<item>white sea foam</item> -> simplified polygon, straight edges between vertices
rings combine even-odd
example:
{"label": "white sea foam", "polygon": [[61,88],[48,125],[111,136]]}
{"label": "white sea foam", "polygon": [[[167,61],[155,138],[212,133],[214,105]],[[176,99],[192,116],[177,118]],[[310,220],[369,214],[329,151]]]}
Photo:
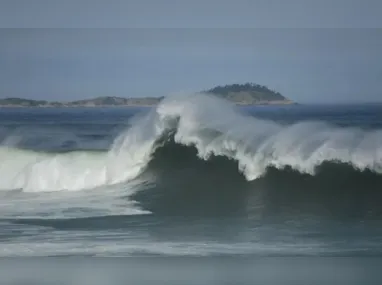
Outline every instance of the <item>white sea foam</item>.
{"label": "white sea foam", "polygon": [[361,170],[369,169],[382,174],[382,130],[369,131],[353,128],[339,128],[320,122],[304,122],[286,126],[282,126],[271,121],[262,120],[245,115],[229,103],[214,97],[203,94],[184,94],[167,97],[154,109],[146,115],[135,120],[131,127],[117,138],[108,152],[88,152],[82,151],[63,154],[49,154],[17,149],[4,146],[0,148],[0,189],[21,189],[29,191],[81,190],[124,182],[135,178],[145,169],[155,150],[157,140],[169,129],[174,129],[176,143],[196,146],[200,158],[207,159],[212,155],[222,155],[237,160],[240,169],[249,181],[261,177],[269,166],[280,168],[288,166],[303,173],[314,174],[315,168],[326,161],[336,161],[350,164]]}
{"label": "white sea foam", "polygon": [[223,155],[238,161],[240,169],[249,181],[260,177],[265,174],[267,167],[272,166],[280,169],[288,166],[303,173],[314,174],[316,167],[326,161],[333,161],[350,164],[360,170],[368,169],[382,174],[382,130],[369,131],[353,128],[338,128],[322,122],[302,122],[287,126],[282,126],[270,121],[263,120],[244,115],[231,105],[213,97],[201,94],[185,95],[182,99],[172,97],[168,98],[156,109],[162,121],[171,117],[179,117],[179,124],[174,138],[179,144],[193,145],[197,148],[200,158],[207,159],[212,155]]}
{"label": "white sea foam", "polygon": [[111,185],[130,180],[136,177],[147,164],[154,149],[155,140],[158,136],[155,125],[149,115],[137,122],[127,131],[119,136],[114,143],[111,149],[107,152],[81,151],[66,153],[54,154],[18,149],[4,146],[0,148],[0,171],[1,175],[0,184],[0,189],[20,189],[31,192],[69,190],[73,191],[98,187],[106,185]]}

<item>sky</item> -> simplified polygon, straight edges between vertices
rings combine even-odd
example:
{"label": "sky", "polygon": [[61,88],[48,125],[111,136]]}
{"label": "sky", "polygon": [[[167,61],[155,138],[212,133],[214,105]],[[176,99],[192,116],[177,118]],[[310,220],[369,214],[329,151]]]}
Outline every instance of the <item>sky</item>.
{"label": "sky", "polygon": [[193,92],[208,89],[218,85],[252,82],[267,86],[295,101],[303,103],[368,102],[382,102],[382,20],[379,15],[382,10],[382,1],[326,1],[281,1],[277,0],[259,1],[232,1],[222,0],[188,1],[96,1],[38,1],[0,1],[0,97],[18,97],[64,101],[101,96],[139,97],[146,96],[163,96],[181,91]]}

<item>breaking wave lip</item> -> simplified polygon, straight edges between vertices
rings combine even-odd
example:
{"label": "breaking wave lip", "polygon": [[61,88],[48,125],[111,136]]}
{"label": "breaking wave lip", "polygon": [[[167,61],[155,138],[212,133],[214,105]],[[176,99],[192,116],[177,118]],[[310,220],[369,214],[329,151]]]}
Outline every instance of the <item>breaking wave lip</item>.
{"label": "breaking wave lip", "polygon": [[8,146],[0,148],[0,172],[3,177],[0,182],[0,189],[22,189],[26,191],[80,190],[115,184],[135,179],[146,169],[156,149],[165,143],[164,137],[171,131],[175,142],[182,145],[196,147],[198,158],[206,160],[213,156],[223,156],[237,161],[239,170],[249,181],[262,177],[270,167],[280,169],[287,167],[299,172],[314,175],[317,167],[326,162],[337,162],[350,165],[357,170],[369,170],[376,173],[382,173],[382,130],[367,131],[357,128],[343,128],[332,126],[323,122],[300,122],[285,127],[274,122],[260,119],[244,114],[231,103],[209,95],[199,94],[180,94],[166,97],[158,106],[143,116],[136,117],[129,129],[119,135],[108,152],[99,152],[79,151],[62,154],[50,154],[12,148]]}

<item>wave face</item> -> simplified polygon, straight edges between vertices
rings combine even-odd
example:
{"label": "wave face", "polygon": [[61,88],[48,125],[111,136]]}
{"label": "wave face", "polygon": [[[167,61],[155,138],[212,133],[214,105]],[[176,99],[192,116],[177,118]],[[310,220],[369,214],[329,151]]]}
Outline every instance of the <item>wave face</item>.
{"label": "wave face", "polygon": [[346,164],[358,171],[370,171],[377,174],[382,173],[382,130],[367,130],[351,127],[337,127],[321,122],[303,122],[286,125],[282,125],[272,121],[259,119],[245,114],[229,103],[205,94],[183,94],[166,98],[147,114],[135,118],[128,129],[117,137],[108,151],[78,151],[53,154],[13,148],[7,145],[0,148],[0,172],[2,176],[0,183],[0,189],[22,189],[26,191],[34,191],[81,190],[126,182],[135,179],[146,170],[156,150],[171,138],[175,144],[195,147],[198,159],[207,160],[213,156],[222,157],[236,161],[239,172],[243,174],[247,181],[255,180],[264,176],[269,168],[282,169],[288,168],[303,174],[315,175],[318,167],[326,162]]}
{"label": "wave face", "polygon": [[303,173],[288,166],[281,169],[271,166],[267,168],[265,174],[254,180],[248,181],[242,173],[238,171],[238,162],[223,156],[212,156],[206,161],[197,157],[198,151],[196,147],[185,146],[175,142],[174,137],[170,137],[161,147],[157,148],[143,176],[155,176],[154,184],[145,190],[133,193],[132,198],[139,203],[141,208],[160,216],[183,217],[193,216],[204,217],[251,217],[257,219],[261,219],[267,216],[276,216],[284,221],[293,220],[298,220],[305,215],[310,215],[321,217],[347,219],[357,218],[368,219],[375,217],[382,217],[382,210],[380,206],[382,202],[382,175],[370,170],[359,171],[349,164],[334,162],[325,162],[315,168],[314,175]]}

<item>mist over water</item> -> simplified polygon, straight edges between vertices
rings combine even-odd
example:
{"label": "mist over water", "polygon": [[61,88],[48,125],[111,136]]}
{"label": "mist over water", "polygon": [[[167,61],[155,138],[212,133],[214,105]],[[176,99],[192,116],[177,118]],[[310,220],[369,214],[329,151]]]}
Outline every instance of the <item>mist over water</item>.
{"label": "mist over water", "polygon": [[2,256],[90,255],[147,256],[296,256],[317,255],[321,256],[380,255],[382,238],[381,202],[382,172],[382,127],[381,107],[364,105],[344,106],[263,106],[243,108],[204,94],[182,94],[167,97],[155,108],[80,109],[8,109],[1,113],[0,140],[0,203]]}

